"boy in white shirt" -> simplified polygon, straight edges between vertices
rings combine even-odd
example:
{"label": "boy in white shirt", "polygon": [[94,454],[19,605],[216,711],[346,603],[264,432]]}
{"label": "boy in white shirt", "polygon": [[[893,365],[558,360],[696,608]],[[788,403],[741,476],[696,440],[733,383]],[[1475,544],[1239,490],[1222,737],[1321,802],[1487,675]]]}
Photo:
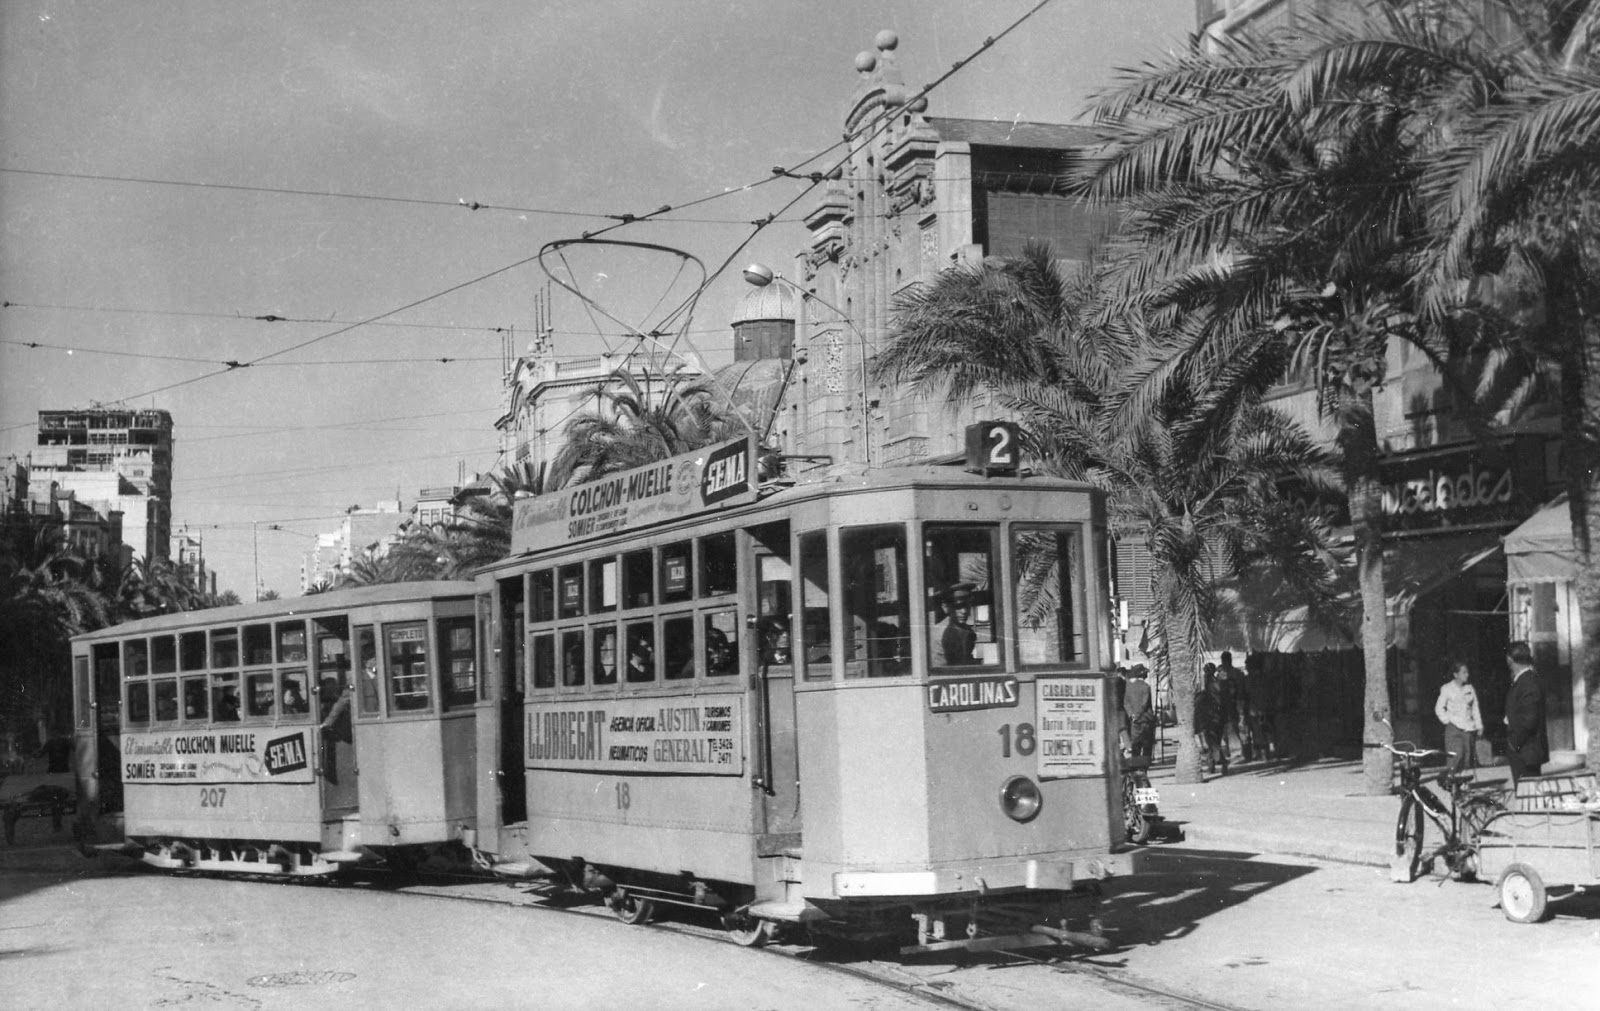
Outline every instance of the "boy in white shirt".
{"label": "boy in white shirt", "polygon": [[1475,741],[1483,726],[1475,689],[1468,683],[1469,671],[1466,661],[1458,660],[1452,664],[1452,680],[1442,685],[1435,708],[1436,716],[1444,726],[1444,747],[1453,755],[1450,765],[1451,771],[1459,772],[1466,768],[1475,767]]}

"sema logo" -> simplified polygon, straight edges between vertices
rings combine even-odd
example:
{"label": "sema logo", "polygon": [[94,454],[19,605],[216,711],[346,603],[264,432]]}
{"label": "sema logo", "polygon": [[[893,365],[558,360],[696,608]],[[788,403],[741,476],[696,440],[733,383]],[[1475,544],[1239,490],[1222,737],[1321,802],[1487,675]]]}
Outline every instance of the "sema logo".
{"label": "sema logo", "polygon": [[701,482],[701,497],[703,505],[710,505],[746,492],[750,488],[748,471],[749,453],[749,443],[747,439],[721,447],[710,455],[703,470]]}
{"label": "sema logo", "polygon": [[303,734],[296,733],[291,735],[270,740],[265,744],[264,751],[265,764],[269,775],[276,776],[305,769],[307,765],[307,752]]}

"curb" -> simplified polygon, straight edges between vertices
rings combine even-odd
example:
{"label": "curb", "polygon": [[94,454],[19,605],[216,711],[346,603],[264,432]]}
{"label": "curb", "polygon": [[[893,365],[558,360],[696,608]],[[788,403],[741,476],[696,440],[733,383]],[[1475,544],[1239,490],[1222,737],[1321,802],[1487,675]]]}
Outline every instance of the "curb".
{"label": "curb", "polygon": [[1294,836],[1269,834],[1187,821],[1182,824],[1185,835],[1184,845],[1205,849],[1219,848],[1242,850],[1268,855],[1281,855],[1376,867],[1389,867],[1389,857],[1384,849],[1332,840],[1308,840]]}

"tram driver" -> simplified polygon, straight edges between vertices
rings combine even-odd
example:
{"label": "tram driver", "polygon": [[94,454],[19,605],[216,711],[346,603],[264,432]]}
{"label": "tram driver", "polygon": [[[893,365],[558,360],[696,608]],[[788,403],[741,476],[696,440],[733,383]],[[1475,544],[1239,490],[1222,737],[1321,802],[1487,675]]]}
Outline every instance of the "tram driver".
{"label": "tram driver", "polygon": [[973,583],[964,582],[951,585],[942,594],[943,617],[934,627],[932,649],[934,666],[967,665],[978,663],[975,655],[977,636],[970,623],[973,593],[977,587]]}

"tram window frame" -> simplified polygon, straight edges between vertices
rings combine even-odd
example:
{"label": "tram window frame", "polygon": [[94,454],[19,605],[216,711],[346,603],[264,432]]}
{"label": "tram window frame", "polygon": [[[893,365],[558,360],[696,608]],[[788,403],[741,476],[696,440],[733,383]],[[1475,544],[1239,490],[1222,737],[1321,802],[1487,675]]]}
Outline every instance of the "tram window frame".
{"label": "tram window frame", "polygon": [[175,634],[152,636],[151,641],[149,673],[154,674],[176,673],[178,664],[177,641]]}
{"label": "tram window frame", "polygon": [[121,669],[126,677],[135,677],[144,676],[149,673],[148,650],[148,642],[143,639],[129,639],[122,644],[122,664]]}
{"label": "tram window frame", "polygon": [[123,712],[124,724],[129,727],[145,727],[151,723],[150,680],[142,680],[125,682],[123,697]]}
{"label": "tram window frame", "polygon": [[241,695],[243,704],[242,719],[251,722],[271,721],[277,717],[279,709],[279,690],[275,671],[270,670],[248,670],[244,672]]}
{"label": "tram window frame", "polygon": [[909,539],[905,522],[842,527],[839,532],[842,586],[838,597],[845,628],[844,673],[845,679],[896,677],[911,674],[912,601],[915,594],[910,584]]}
{"label": "tram window frame", "polygon": [[738,548],[736,534],[732,530],[698,537],[698,597],[705,598],[734,594],[738,588]]}
{"label": "tram window frame", "polygon": [[174,677],[165,677],[151,680],[151,724],[173,724],[179,722],[178,679]]}
{"label": "tram window frame", "polygon": [[[1089,583],[1085,557],[1087,532],[1083,524],[1018,523],[1011,526],[1009,541],[1011,556],[1011,581],[1017,615],[1010,630],[1019,669],[1047,666],[1063,666],[1086,669],[1091,666],[1090,651],[1092,647],[1087,615]],[[1027,535],[1040,533],[1066,537],[1069,545],[1065,567],[1070,571],[1069,585],[1072,595],[1072,605],[1066,612],[1070,625],[1063,629],[1058,625],[1055,636],[1071,650],[1058,650],[1054,657],[1049,654],[1049,639],[1025,636],[1022,617],[1026,610],[1022,595],[1022,582],[1026,577],[1028,567],[1022,557],[1021,539]],[[1060,551],[1057,547],[1058,573],[1061,567]]]}
{"label": "tram window frame", "polygon": [[[660,651],[657,647],[656,623],[653,619],[626,623],[620,641],[624,646],[626,659],[618,663],[626,683],[641,685],[656,683],[660,680]],[[650,665],[648,670],[633,664],[636,642],[642,642],[648,647]]]}
{"label": "tram window frame", "polygon": [[352,636],[357,663],[355,667],[357,710],[358,716],[365,718],[380,718],[383,714],[383,672],[377,648],[377,628],[374,624],[356,626],[352,631]]}
{"label": "tram window frame", "polygon": [[179,669],[184,672],[202,671],[207,669],[207,635],[205,631],[180,632],[178,641],[179,661]]}
{"label": "tram window frame", "polygon": [[270,623],[260,623],[243,626],[243,665],[252,666],[270,664],[272,660],[272,632]]}
{"label": "tram window frame", "polygon": [[274,626],[273,640],[277,664],[289,663],[302,664],[307,662],[307,645],[306,625],[305,620],[276,622]]}
{"label": "tram window frame", "polygon": [[693,574],[695,570],[692,541],[686,540],[663,545],[660,550],[659,575],[660,581],[659,604],[664,605],[690,602],[694,597]]}
{"label": "tram window frame", "polygon": [[655,580],[654,553],[650,548],[625,553],[621,556],[622,592],[623,606],[628,609],[653,606],[655,598]]}
{"label": "tram window frame", "polygon": [[[699,647],[694,612],[679,612],[662,616],[660,644],[663,680],[673,681],[691,679],[705,672],[707,666]],[[673,647],[670,643],[683,641],[683,632],[687,632],[688,647],[686,651],[680,646]]]}
{"label": "tram window frame", "polygon": [[791,652],[803,669],[803,679],[807,681],[826,681],[832,678],[833,577],[830,563],[832,548],[825,529],[802,532],[798,537],[798,547],[800,575],[800,597],[796,609],[800,621],[790,623]]}
{"label": "tram window frame", "polygon": [[210,633],[210,668],[228,669],[240,666],[240,646],[239,629],[235,627],[211,629]]}
{"label": "tram window frame", "polygon": [[[311,720],[313,694],[307,668],[301,666],[278,671],[277,697],[278,707],[278,718],[283,721],[302,722]],[[297,708],[291,709],[286,698],[292,679],[299,679],[301,702]]]}
{"label": "tram window frame", "polygon": [[[737,610],[732,608],[700,612],[699,628],[701,635],[699,657],[704,658],[703,673],[706,678],[719,678],[737,675],[740,669],[739,632],[740,625]],[[727,645],[727,658],[719,668],[712,664],[709,650],[713,632],[720,632]]]}
{"label": "tram window frame", "polygon": [[[429,660],[430,654],[427,623],[421,620],[384,623],[382,636],[389,716],[420,716],[432,714],[434,707],[434,693]],[[399,658],[394,648],[397,644],[404,644]],[[414,669],[420,661],[421,671]]]}
{"label": "tram window frame", "polygon": [[600,687],[618,684],[620,659],[618,653],[619,636],[616,623],[609,622],[591,626],[588,630],[588,667],[592,684]]}
{"label": "tram window frame", "polygon": [[[1006,663],[1006,640],[1010,635],[1003,608],[1001,553],[1004,542],[999,523],[960,523],[930,522],[922,525],[924,599],[926,610],[928,662],[930,673],[940,676],[953,676],[975,671],[1003,669]],[[936,663],[944,654],[939,631],[952,611],[947,601],[949,589],[968,584],[971,610],[968,627],[974,632],[974,661],[969,663]],[[981,573],[971,567],[970,557],[984,555]],[[979,551],[978,540],[985,542]]]}
{"label": "tram window frame", "polygon": [[587,613],[593,615],[613,612],[617,610],[620,593],[618,559],[614,556],[603,556],[587,561],[587,581],[589,597]]}
{"label": "tram window frame", "polygon": [[[452,616],[437,619],[435,624],[440,680],[440,699],[442,711],[457,711],[473,708],[478,698],[475,631],[476,619],[472,616]],[[460,665],[465,662],[465,681],[457,676],[463,673]]]}
{"label": "tram window frame", "polygon": [[182,716],[185,722],[209,722],[210,712],[210,694],[208,677],[203,675],[181,678],[180,698],[182,706]]}
{"label": "tram window frame", "polygon": [[555,620],[555,575],[552,569],[540,569],[529,574],[530,621],[534,623],[543,623]]}
{"label": "tram window frame", "polygon": [[574,563],[557,567],[557,583],[558,589],[557,612],[558,618],[565,619],[577,618],[583,616],[584,596],[583,563]]}
{"label": "tram window frame", "polygon": [[[211,723],[234,723],[241,722],[243,718],[243,697],[240,674],[236,672],[211,674]],[[229,698],[229,691],[233,700],[232,705],[224,707],[223,700]],[[223,715],[230,712],[231,716]]]}
{"label": "tram window frame", "polygon": [[584,629],[570,627],[561,630],[559,637],[560,646],[558,656],[559,688],[582,688],[587,682],[585,641],[586,633]]}
{"label": "tram window frame", "polygon": [[90,675],[90,658],[86,655],[74,655],[73,660],[74,711],[76,729],[87,730],[92,726],[93,712],[92,685]]}
{"label": "tram window frame", "polygon": [[532,641],[529,651],[532,663],[529,675],[529,692],[551,690],[556,687],[557,674],[555,656],[555,635],[552,631],[532,635]]}

